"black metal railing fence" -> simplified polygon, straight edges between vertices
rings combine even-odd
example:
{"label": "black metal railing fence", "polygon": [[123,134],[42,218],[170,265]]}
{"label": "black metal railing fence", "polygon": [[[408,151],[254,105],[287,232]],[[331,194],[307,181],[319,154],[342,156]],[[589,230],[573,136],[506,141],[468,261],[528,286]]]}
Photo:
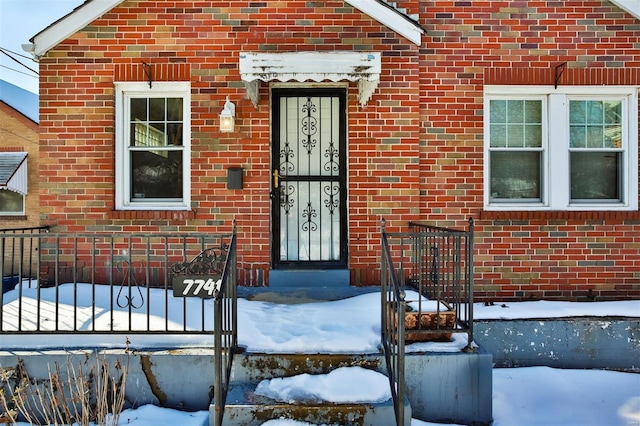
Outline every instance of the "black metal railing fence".
{"label": "black metal railing fence", "polygon": [[[467,333],[467,343],[463,350],[473,352],[473,238],[474,224],[472,218],[466,231],[413,222],[409,224],[409,232],[386,232],[383,218],[381,237],[381,278],[382,344],[387,366],[398,426],[404,424],[404,403],[405,393],[404,360],[407,343],[435,340],[449,340],[454,333]],[[407,294],[416,295],[409,298]]]}
{"label": "black metal railing fence", "polygon": [[405,374],[404,358],[405,348],[405,338],[404,317],[406,308],[405,293],[401,286],[397,268],[394,264],[389,238],[385,230],[385,222],[383,218],[382,226],[381,249],[381,335],[382,345],[385,358],[396,419],[397,426],[404,426]]}
{"label": "black metal railing fence", "polygon": [[[175,265],[184,264],[208,249],[218,253],[218,276],[222,276],[228,258],[234,258],[233,272],[228,272],[230,279],[236,279],[235,263],[236,255],[228,253],[236,232],[230,234],[157,234],[95,233],[91,234],[27,233],[0,232],[0,268],[4,277],[11,273],[16,286],[4,289],[0,296],[0,334],[140,333],[201,334],[213,331],[213,303],[204,298],[174,297],[172,293],[172,278],[175,274]],[[12,268],[8,264],[7,257],[12,258]]]}
{"label": "black metal railing fence", "polygon": [[238,351],[237,286],[237,247],[235,226],[228,250],[228,254],[221,279],[221,288],[214,300],[214,368],[215,372],[214,393],[214,426],[222,426],[224,411],[234,355]]}
{"label": "black metal railing fence", "polygon": [[[47,233],[50,227],[44,226],[34,227],[10,228],[0,229],[0,234],[3,238],[0,241],[0,250],[2,253],[2,266],[0,269],[3,279],[3,292],[7,291],[15,285],[20,277],[35,277],[37,274],[37,262],[38,242],[37,238],[30,237],[31,234]],[[10,235],[18,235],[13,238]]]}

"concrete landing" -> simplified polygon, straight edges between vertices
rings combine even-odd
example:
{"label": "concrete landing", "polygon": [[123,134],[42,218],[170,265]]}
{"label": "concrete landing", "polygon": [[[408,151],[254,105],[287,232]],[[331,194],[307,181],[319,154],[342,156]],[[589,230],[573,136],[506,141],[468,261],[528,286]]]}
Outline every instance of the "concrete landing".
{"label": "concrete landing", "polygon": [[293,270],[284,270],[274,269],[269,271],[269,287],[277,288],[298,287],[315,287],[319,286],[328,287],[350,287],[350,273],[348,269],[341,269]]}

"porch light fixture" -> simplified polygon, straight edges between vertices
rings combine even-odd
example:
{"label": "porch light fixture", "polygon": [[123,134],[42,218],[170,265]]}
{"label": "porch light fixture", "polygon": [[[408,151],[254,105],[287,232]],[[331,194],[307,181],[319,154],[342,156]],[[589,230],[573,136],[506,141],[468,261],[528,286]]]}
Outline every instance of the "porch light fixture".
{"label": "porch light fixture", "polygon": [[220,131],[224,133],[229,133],[234,131],[235,117],[235,104],[230,101],[228,95],[223,109],[220,115]]}

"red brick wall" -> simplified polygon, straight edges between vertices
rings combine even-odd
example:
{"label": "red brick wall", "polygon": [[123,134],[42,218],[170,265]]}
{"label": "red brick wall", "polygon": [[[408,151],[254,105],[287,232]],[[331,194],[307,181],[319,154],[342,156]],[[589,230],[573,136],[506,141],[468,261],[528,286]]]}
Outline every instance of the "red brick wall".
{"label": "red brick wall", "polygon": [[[349,249],[353,283],[376,283],[380,218],[386,217],[390,231],[402,229],[408,220],[422,218],[442,225],[464,227],[469,216],[476,219],[476,283],[479,298],[602,298],[640,296],[640,218],[638,213],[560,212],[483,212],[483,85],[489,82],[553,84],[553,69],[558,63],[568,63],[560,84],[640,84],[640,22],[605,0],[519,1],[496,0],[448,1],[404,0],[398,3],[412,13],[420,12],[420,21],[427,33],[420,48],[341,1],[233,1],[207,8],[197,1],[126,1],[49,52],[41,61],[41,143],[42,211],[45,224],[57,225],[59,230],[151,231],[228,231],[234,218],[238,221],[242,263],[268,269],[270,245],[270,113],[268,85],[261,84],[261,100],[257,110],[245,97],[238,71],[238,51],[350,50],[383,52],[381,85],[363,109],[357,104],[357,84],[351,83],[348,90],[349,202]],[[158,72],[155,79],[188,78],[192,87],[192,212],[114,212],[114,80],[146,80],[140,62],[150,63]],[[236,104],[236,132],[220,135],[217,119],[227,94]],[[243,190],[226,190],[226,167],[243,166],[245,175]]]}
{"label": "red brick wall", "polygon": [[420,20],[427,32],[421,51],[421,138],[422,216],[443,225],[463,227],[468,216],[476,219],[476,254],[475,283],[479,299],[526,299],[533,298],[608,299],[640,296],[640,214],[636,212],[483,212],[483,84],[535,84],[554,85],[555,65],[566,62],[567,68],[560,81],[561,85],[640,85],[640,22],[606,0],[474,1],[421,1]]}
{"label": "red brick wall", "polygon": [[[419,218],[419,140],[418,47],[342,1],[238,1],[206,3],[194,1],[126,1],[53,49],[40,62],[42,112],[41,163],[43,220],[60,231],[193,232],[229,232],[233,218],[238,222],[241,264],[268,269],[270,248],[270,110],[268,85],[261,84],[261,100],[257,108],[248,100],[238,72],[238,51],[269,52],[305,50],[382,51],[382,73],[380,86],[364,109],[357,103],[357,83],[348,84],[349,252],[354,282],[374,280],[363,272],[378,264],[379,222],[383,215],[396,230],[408,220]],[[114,81],[146,81],[141,62],[152,64],[155,80],[189,79],[192,90],[192,212],[114,212]],[[227,95],[236,105],[236,132],[229,134],[218,132],[218,117]],[[226,190],[226,169],[231,166],[244,167],[244,190]]]}

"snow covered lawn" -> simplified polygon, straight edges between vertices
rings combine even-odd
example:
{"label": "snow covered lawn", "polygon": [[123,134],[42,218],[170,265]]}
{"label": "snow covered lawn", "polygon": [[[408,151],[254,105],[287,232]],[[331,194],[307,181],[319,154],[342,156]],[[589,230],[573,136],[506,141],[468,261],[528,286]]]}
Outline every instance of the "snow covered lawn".
{"label": "snow covered lawn", "polygon": [[[544,367],[493,369],[493,402],[494,426],[539,426],[568,425],[619,426],[640,425],[640,374],[590,370],[561,370]],[[373,293],[337,301],[288,305],[242,299],[238,300],[239,342],[249,350],[263,352],[378,353],[380,342],[380,294]],[[579,316],[621,316],[640,317],[640,300],[620,302],[575,303],[565,302],[525,302],[474,306],[476,319],[549,318]],[[119,424],[130,426],[164,425],[207,426],[208,412],[186,413],[150,406],[122,412]],[[74,292],[71,284],[65,284],[59,290],[60,310],[69,314],[64,324],[73,324],[73,298],[75,293],[81,314],[76,317],[82,330],[92,326],[88,313],[93,303],[101,315],[99,321],[106,319],[110,302],[109,293],[92,301],[90,285],[79,284]],[[330,374],[319,377],[306,377],[299,383],[271,382],[263,386],[272,397],[291,398],[289,392],[293,386],[296,398],[315,397],[319,387],[324,399],[341,398],[339,389]],[[129,336],[133,348],[211,346],[211,336],[184,336],[174,335],[144,336]],[[0,344],[3,349],[18,348],[40,349],[61,346],[54,335],[49,341],[45,335],[11,336],[4,335]],[[65,344],[69,347],[101,346],[106,347],[122,347],[122,336],[65,335]],[[3,329],[9,329],[17,324],[18,291],[14,290],[4,295]],[[152,289],[149,300],[152,324],[164,324],[165,291]],[[466,345],[466,335],[460,334],[450,343],[428,342],[409,346],[410,350],[458,350]],[[183,316],[183,300],[170,298],[169,318],[177,320]],[[35,289],[23,288],[22,306],[35,309]],[[341,372],[340,383],[361,380],[356,369]],[[198,325],[199,300],[193,300],[198,309],[189,309],[191,301],[187,301],[187,319]],[[386,380],[379,383],[374,380],[363,399],[387,386]],[[41,289],[45,307],[55,299],[54,289]],[[115,324],[127,324],[128,314],[123,309],[114,316]],[[303,425],[282,420],[267,422],[268,426]],[[132,317],[146,319],[147,304]],[[422,426],[428,424],[414,419],[413,426]],[[207,305],[206,316],[212,315],[211,306]],[[43,308],[43,316],[53,311]]]}
{"label": "snow covered lawn", "polygon": [[[253,352],[308,353],[378,353],[380,345],[380,294],[376,292],[336,301],[296,304],[280,304],[262,301],[238,300],[238,343]],[[78,330],[109,330],[112,321],[115,329],[129,326],[129,314],[127,310],[119,308],[117,303],[118,287],[114,287],[110,298],[108,286],[97,286],[95,300],[92,296],[92,286],[87,284],[65,284],[58,287],[58,294],[54,288],[40,288],[40,328],[46,331],[56,324],[54,304],[58,297],[58,309],[62,316],[58,324],[73,330],[74,321]],[[640,317],[640,300],[614,302],[586,302],[582,303],[542,301],[499,304],[488,306],[480,303],[474,304],[474,319],[546,318],[580,316],[605,316],[610,315]],[[132,295],[144,294],[146,298],[139,308],[133,310],[132,319],[133,329],[140,325],[146,327],[146,314],[150,312],[150,328],[160,330],[165,328],[165,290],[151,288],[148,299],[146,287],[139,293],[132,287]],[[129,335],[130,348],[179,347],[209,347],[212,343],[211,335],[194,336],[161,334],[163,335]],[[201,300],[194,298],[181,299],[169,295],[167,319],[170,329],[180,330],[182,318],[186,316],[187,326],[198,327],[201,323]],[[65,348],[98,347],[123,347],[123,335],[84,335],[65,335]],[[33,349],[60,348],[58,339],[43,339],[41,334],[4,337],[0,346],[5,349],[29,348]],[[467,345],[466,333],[455,334],[452,343],[427,342],[408,345],[408,352],[437,351],[458,351]],[[22,316],[22,328],[36,329],[37,289],[22,286],[22,311],[30,313]],[[4,294],[3,330],[15,330],[18,320],[18,291],[14,290]],[[205,302],[205,320],[212,330],[212,302]],[[407,291],[407,300],[417,300],[417,292]],[[111,306],[116,308],[112,319],[110,311]],[[95,308],[96,316],[93,321],[91,314]],[[74,311],[74,297],[78,308]]]}

